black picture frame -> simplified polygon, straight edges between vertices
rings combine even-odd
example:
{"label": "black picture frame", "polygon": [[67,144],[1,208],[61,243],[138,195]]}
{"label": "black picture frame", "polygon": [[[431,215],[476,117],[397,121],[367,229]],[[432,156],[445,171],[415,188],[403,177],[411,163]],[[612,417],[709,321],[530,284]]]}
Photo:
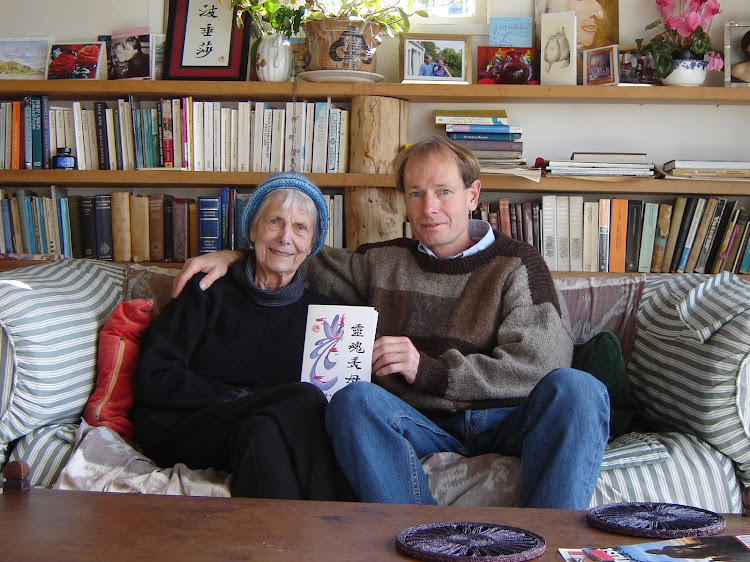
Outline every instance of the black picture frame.
{"label": "black picture frame", "polygon": [[164,71],[164,79],[181,80],[233,80],[238,81],[247,79],[250,37],[251,26],[245,24],[241,29],[236,26],[234,13],[228,1],[223,3],[214,0],[170,0]]}

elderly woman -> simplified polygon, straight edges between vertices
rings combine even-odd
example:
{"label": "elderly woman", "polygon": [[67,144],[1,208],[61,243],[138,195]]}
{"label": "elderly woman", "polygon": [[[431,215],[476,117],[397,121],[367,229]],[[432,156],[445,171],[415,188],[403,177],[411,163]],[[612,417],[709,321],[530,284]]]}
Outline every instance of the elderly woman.
{"label": "elderly woman", "polygon": [[327,399],[317,387],[300,381],[307,305],[332,301],[307,290],[298,268],[304,260],[321,249],[329,223],[327,205],[318,187],[298,173],[281,173],[270,176],[253,191],[241,222],[254,248],[247,257],[234,265],[230,273],[202,292],[196,275],[179,297],[169,302],[143,338],[135,380],[135,403],[133,411],[137,444],[162,467],[182,462],[192,468],[211,467],[233,473],[232,496],[333,500],[348,499],[347,485],[335,462],[323,422]]}

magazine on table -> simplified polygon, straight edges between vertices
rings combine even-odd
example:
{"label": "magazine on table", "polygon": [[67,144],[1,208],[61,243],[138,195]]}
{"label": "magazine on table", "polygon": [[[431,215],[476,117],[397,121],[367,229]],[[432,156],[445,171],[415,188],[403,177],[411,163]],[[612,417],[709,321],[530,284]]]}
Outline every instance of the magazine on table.
{"label": "magazine on table", "polygon": [[319,387],[329,400],[333,394],[348,384],[357,381],[371,381],[371,359],[377,324],[378,313],[373,307],[363,306],[331,305],[309,305],[308,311],[302,368],[301,381],[310,383]]}
{"label": "magazine on table", "polygon": [[750,533],[740,535],[716,535],[704,537],[687,537],[635,544],[604,547],[570,549],[560,548],[559,553],[567,562],[612,562],[616,561],[637,562],[668,561],[692,561],[701,560],[705,562],[731,562],[750,561]]}

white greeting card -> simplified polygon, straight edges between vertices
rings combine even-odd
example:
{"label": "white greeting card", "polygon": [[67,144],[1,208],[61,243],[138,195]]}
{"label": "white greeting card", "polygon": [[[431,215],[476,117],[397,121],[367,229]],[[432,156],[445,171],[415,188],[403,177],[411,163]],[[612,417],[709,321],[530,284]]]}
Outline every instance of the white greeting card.
{"label": "white greeting card", "polygon": [[338,305],[309,305],[308,311],[301,380],[318,386],[325,394],[328,399],[338,390],[355,381],[371,381],[371,358],[377,324],[377,312],[373,307]]}

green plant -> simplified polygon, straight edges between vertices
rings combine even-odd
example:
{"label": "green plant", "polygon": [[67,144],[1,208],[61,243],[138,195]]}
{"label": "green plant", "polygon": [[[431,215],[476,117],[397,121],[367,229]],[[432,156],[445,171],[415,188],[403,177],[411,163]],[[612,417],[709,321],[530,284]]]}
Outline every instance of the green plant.
{"label": "green plant", "polygon": [[270,30],[290,36],[299,32],[301,25],[307,21],[329,19],[341,19],[359,22],[370,22],[378,24],[390,36],[407,31],[410,27],[409,17],[416,15],[428,18],[427,12],[421,9],[415,9],[415,4],[419,4],[424,0],[408,0],[406,8],[400,6],[401,2],[393,0],[310,0],[306,2],[302,0],[230,0],[231,6],[237,10],[236,24],[241,27],[243,23],[242,14],[247,12],[253,19],[261,32]]}
{"label": "green plant", "polygon": [[654,0],[661,17],[647,26],[646,31],[656,28],[663,30],[652,38],[648,44],[643,44],[643,39],[636,39],[637,55],[651,54],[654,59],[657,74],[662,79],[674,72],[675,64],[672,56],[675,51],[684,50],[691,51],[699,56],[709,54],[708,70],[721,70],[723,66],[723,53],[713,47],[708,33],[712,19],[721,11],[718,0]]}

